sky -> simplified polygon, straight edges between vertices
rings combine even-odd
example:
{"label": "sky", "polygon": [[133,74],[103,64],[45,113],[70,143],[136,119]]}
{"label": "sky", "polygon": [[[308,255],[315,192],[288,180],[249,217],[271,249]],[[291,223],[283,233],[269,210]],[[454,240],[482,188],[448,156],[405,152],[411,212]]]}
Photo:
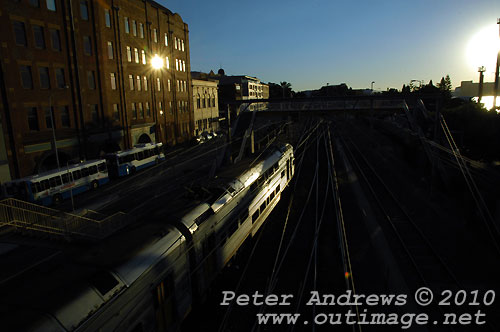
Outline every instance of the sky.
{"label": "sky", "polygon": [[290,82],[294,91],[317,89],[323,86],[344,83],[353,88],[369,88],[373,80],[375,90],[398,89],[412,80],[438,83],[443,76],[450,74],[453,87],[459,86],[461,81],[478,81],[478,54],[489,59],[483,61],[491,64],[486,67],[485,81],[494,81],[496,53],[491,51],[483,51],[482,47],[491,42],[472,42],[479,32],[489,26],[490,35],[493,30],[493,38],[498,38],[497,18],[500,18],[500,0],[381,0],[377,1],[359,0],[352,1],[318,0],[254,0],[250,1],[228,0],[156,0],[161,4],[180,15],[189,27],[191,70],[208,72],[222,67],[227,75],[252,75],[264,82]]}

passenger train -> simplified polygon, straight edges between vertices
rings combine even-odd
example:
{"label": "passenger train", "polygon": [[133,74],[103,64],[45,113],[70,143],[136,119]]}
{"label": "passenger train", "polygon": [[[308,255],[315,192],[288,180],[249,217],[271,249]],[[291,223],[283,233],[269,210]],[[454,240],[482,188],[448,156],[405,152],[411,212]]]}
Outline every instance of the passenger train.
{"label": "passenger train", "polygon": [[[0,321],[13,323],[14,330],[58,331],[122,331],[129,332],[152,331],[176,331],[193,306],[203,299],[211,282],[230,260],[248,237],[254,236],[280,199],[282,192],[294,175],[294,158],[292,145],[284,144],[275,147],[256,162],[240,165],[219,174],[213,187],[208,187],[203,190],[210,193],[209,198],[195,201],[188,210],[175,215],[164,215],[160,232],[143,226],[123,234],[115,234],[104,243],[98,245],[101,250],[99,254],[93,254],[92,248],[83,256],[65,263],[58,267],[52,266],[45,267],[32,279],[20,280],[18,290],[15,282],[7,292],[3,291],[0,295],[9,302],[8,309],[0,306]],[[142,241],[148,244],[134,246]],[[26,298],[32,301],[26,304]]]}

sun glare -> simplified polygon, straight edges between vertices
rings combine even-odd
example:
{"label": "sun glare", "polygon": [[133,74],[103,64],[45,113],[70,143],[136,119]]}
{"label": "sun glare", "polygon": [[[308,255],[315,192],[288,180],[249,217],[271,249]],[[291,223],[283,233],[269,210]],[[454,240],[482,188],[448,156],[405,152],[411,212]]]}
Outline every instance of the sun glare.
{"label": "sun glare", "polygon": [[162,58],[160,58],[156,53],[155,55],[152,59],[151,62],[154,69],[161,69],[163,66],[163,62]]}
{"label": "sun glare", "polygon": [[496,67],[496,62],[497,54],[500,49],[500,45],[499,28],[497,24],[492,24],[482,29],[471,38],[468,44],[467,53],[469,64],[477,71],[478,67],[485,66],[487,72],[494,72]]}

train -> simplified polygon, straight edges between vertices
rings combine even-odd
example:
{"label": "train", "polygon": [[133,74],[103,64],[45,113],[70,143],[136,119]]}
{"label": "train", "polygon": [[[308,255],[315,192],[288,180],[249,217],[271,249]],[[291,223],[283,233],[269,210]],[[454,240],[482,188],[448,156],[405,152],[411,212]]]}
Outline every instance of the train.
{"label": "train", "polygon": [[201,302],[212,282],[232,258],[245,241],[256,234],[280,199],[283,191],[292,179],[295,167],[293,148],[290,144],[281,144],[269,149],[260,159],[243,162],[218,174],[211,184],[201,191],[211,193],[202,199],[192,201],[188,207],[173,214],[164,215],[153,223],[146,223],[127,232],[122,231],[103,242],[79,249],[79,254],[75,256],[72,250],[64,250],[59,258],[59,264],[53,263],[54,258],[36,268],[38,273],[18,277],[8,282],[0,293],[3,302],[0,306],[0,321],[7,330],[62,331],[123,331],[127,332],[156,331],[179,331],[182,322],[196,304]]}

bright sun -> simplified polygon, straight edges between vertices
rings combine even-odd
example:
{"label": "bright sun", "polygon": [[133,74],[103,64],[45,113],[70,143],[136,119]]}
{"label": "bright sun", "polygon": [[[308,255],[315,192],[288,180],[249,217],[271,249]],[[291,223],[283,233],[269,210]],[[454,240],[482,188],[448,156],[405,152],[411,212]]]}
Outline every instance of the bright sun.
{"label": "bright sun", "polygon": [[485,66],[487,72],[494,72],[496,67],[496,62],[497,54],[500,49],[499,27],[498,24],[493,24],[484,28],[474,35],[470,40],[467,47],[467,55],[469,63],[476,71],[481,66]]}

